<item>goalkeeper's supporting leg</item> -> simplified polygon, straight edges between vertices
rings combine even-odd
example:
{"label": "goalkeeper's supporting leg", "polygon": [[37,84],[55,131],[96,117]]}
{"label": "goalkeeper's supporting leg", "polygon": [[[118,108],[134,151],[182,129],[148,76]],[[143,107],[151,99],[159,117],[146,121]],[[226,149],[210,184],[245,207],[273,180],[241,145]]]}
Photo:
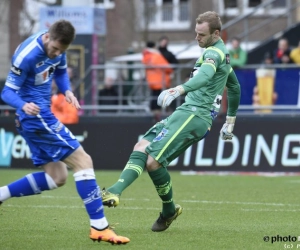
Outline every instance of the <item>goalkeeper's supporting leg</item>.
{"label": "goalkeeper's supporting leg", "polygon": [[155,221],[151,229],[152,231],[157,232],[163,231],[167,229],[176,218],[182,213],[183,208],[178,204],[176,204],[175,207],[175,214],[172,216],[168,218],[164,218],[161,212],[159,218]]}

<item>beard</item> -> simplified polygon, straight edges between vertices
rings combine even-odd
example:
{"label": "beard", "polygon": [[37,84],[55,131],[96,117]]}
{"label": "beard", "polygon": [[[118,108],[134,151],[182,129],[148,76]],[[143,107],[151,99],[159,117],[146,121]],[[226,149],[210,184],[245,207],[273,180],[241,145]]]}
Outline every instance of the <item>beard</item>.
{"label": "beard", "polygon": [[213,43],[213,37],[211,34],[210,37],[207,39],[205,47],[207,48],[208,47],[212,45]]}

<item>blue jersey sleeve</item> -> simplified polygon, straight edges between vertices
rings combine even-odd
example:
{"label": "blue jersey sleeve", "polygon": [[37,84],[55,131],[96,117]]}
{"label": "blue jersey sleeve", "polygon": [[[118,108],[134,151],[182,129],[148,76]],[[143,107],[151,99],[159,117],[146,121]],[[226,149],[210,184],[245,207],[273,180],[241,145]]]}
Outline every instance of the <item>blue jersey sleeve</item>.
{"label": "blue jersey sleeve", "polygon": [[28,75],[28,67],[26,62],[22,63],[22,65],[17,67],[17,65],[16,67],[13,60],[11,68],[6,79],[5,85],[17,91],[19,90],[25,81]]}
{"label": "blue jersey sleeve", "polygon": [[71,89],[69,77],[66,68],[67,70],[67,64],[66,55],[64,54],[60,63],[57,67],[54,74],[54,78],[57,85],[61,93],[65,94],[66,91]]}
{"label": "blue jersey sleeve", "polygon": [[14,61],[12,61],[12,65],[6,80],[5,85],[1,94],[1,97],[4,102],[13,107],[19,109],[17,108],[22,108],[26,102],[22,100],[20,96],[16,92],[20,89],[28,75],[28,64],[24,63],[20,66],[16,67]]}

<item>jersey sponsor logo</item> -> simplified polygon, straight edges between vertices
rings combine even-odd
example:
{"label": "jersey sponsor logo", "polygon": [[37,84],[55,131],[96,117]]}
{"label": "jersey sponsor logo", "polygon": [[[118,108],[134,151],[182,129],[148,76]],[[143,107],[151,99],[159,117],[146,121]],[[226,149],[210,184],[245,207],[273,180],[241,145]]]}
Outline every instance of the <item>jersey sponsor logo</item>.
{"label": "jersey sponsor logo", "polygon": [[230,55],[228,54],[225,55],[226,63],[226,64],[230,64]]}
{"label": "jersey sponsor logo", "polygon": [[13,77],[9,76],[8,75],[7,79],[10,83],[11,81],[11,83],[15,81],[15,79]]}
{"label": "jersey sponsor logo", "polygon": [[198,66],[197,68],[195,68],[191,71],[190,76],[190,78],[192,78],[196,75],[198,74],[199,70]]}
{"label": "jersey sponsor logo", "polygon": [[13,65],[11,67],[11,71],[15,74],[19,76],[22,74],[22,70],[19,68]]}
{"label": "jersey sponsor logo", "polygon": [[55,68],[51,66],[52,67],[50,67],[43,71],[37,74],[36,73],[35,80],[35,85],[40,85],[45,83],[49,81],[51,78],[55,69]]}
{"label": "jersey sponsor logo", "polygon": [[205,61],[205,63],[209,63],[215,65],[215,60],[211,58],[206,58]]}
{"label": "jersey sponsor logo", "polygon": [[206,58],[207,57],[210,57],[219,58],[219,54],[217,52],[210,50],[209,51],[205,53]]}
{"label": "jersey sponsor logo", "polygon": [[168,132],[168,130],[164,128],[163,128],[161,132],[158,134],[156,138],[154,138],[153,142],[159,141],[163,139],[163,138]]}

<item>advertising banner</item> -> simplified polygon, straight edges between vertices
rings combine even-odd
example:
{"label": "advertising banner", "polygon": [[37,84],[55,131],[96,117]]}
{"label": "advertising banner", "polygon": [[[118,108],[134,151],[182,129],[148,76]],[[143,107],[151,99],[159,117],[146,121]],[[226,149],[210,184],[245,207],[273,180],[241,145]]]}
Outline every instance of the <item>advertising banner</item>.
{"label": "advertising banner", "polygon": [[299,101],[299,76],[300,72],[299,68],[279,69],[267,69],[259,68],[257,69],[236,69],[235,72],[240,83],[242,92],[241,93],[241,104],[244,105],[300,105]]}
{"label": "advertising banner", "polygon": [[[264,172],[295,172],[300,171],[300,143],[299,118],[256,118],[238,117],[234,131],[235,135],[232,141],[222,141],[219,137],[219,131],[222,125],[223,121],[216,121],[213,126],[211,132],[207,138],[190,147],[185,153],[176,159],[170,164],[169,169],[179,170],[208,171],[236,171],[251,172],[255,171]],[[144,133],[150,128],[151,124],[145,123],[116,122],[96,123],[86,122],[81,121],[79,124],[68,126],[68,127],[82,144],[84,148],[91,156],[93,160],[95,169],[110,170],[119,170],[123,169],[134,146],[141,136]],[[0,123],[0,168],[33,168],[30,158],[31,156],[28,146],[21,136],[18,135],[12,124],[6,123]]]}
{"label": "advertising banner", "polygon": [[77,7],[68,7],[55,6],[51,7],[44,7],[40,9],[40,30],[47,30],[50,26],[52,24],[57,21],[61,19],[65,19],[71,22],[74,26],[76,30],[76,35],[90,35],[94,34],[103,36],[106,35],[106,14],[105,9],[87,7],[83,6]]}

